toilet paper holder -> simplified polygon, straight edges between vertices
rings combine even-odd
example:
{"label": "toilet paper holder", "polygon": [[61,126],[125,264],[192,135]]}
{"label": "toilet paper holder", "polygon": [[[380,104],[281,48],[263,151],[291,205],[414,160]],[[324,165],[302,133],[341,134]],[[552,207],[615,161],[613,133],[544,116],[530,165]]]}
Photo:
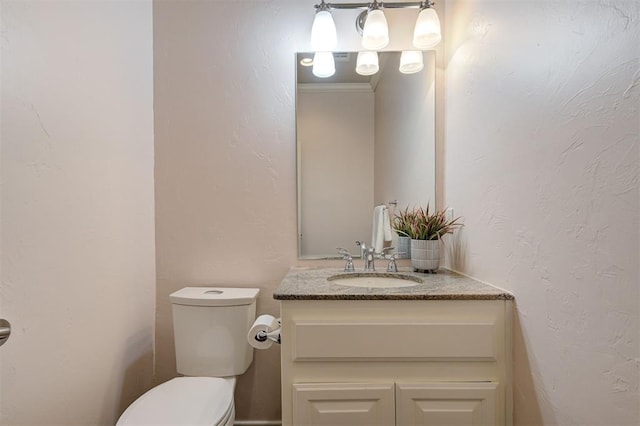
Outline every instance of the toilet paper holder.
{"label": "toilet paper holder", "polygon": [[280,334],[282,326],[281,318],[276,318],[272,315],[264,314],[257,317],[247,334],[247,342],[253,347],[257,349],[267,349],[274,343],[281,344],[281,339]]}
{"label": "toilet paper holder", "polygon": [[281,341],[280,328],[275,329],[269,332],[263,331],[258,331],[255,336],[255,340],[259,341],[260,342],[265,342],[266,340],[270,340],[274,342],[274,343],[281,344]]}

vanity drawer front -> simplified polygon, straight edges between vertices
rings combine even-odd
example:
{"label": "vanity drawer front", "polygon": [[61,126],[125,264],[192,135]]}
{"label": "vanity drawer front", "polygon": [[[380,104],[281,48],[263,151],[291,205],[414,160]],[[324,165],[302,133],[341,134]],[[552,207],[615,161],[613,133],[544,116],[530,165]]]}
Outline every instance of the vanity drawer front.
{"label": "vanity drawer front", "polygon": [[343,322],[309,321],[296,320],[293,325],[293,361],[336,360],[383,360],[406,359],[435,361],[439,360],[454,361],[493,361],[497,360],[498,344],[498,325],[494,322],[362,322],[347,321]]}
{"label": "vanity drawer front", "polygon": [[305,383],[301,384],[293,384],[293,425],[307,426],[350,425],[386,426],[395,424],[395,407],[394,384],[390,383],[373,384],[369,383]]}
{"label": "vanity drawer front", "polygon": [[467,382],[452,383],[396,384],[396,425],[463,425],[476,426],[504,424],[504,420],[497,412],[499,394],[498,383],[492,382],[479,383]]}

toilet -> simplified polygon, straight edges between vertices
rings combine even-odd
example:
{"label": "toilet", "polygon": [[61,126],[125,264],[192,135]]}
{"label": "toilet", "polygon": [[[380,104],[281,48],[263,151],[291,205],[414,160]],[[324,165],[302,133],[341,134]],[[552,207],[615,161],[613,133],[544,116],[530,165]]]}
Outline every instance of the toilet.
{"label": "toilet", "polygon": [[169,425],[211,426],[232,426],[235,418],[234,392],[236,376],[245,373],[253,359],[253,349],[247,342],[247,333],[255,319],[256,301],[259,289],[250,288],[188,287],[171,294],[177,371],[184,376],[172,379],[148,391],[131,404],[120,417],[116,426]]}

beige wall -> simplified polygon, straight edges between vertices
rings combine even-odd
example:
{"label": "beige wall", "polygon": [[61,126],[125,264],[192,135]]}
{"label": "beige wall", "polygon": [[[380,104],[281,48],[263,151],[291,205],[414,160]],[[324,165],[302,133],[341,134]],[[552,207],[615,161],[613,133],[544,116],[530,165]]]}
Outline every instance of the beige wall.
{"label": "beige wall", "polygon": [[370,219],[374,205],[374,95],[372,90],[350,90],[346,88],[332,90],[316,90],[306,91],[298,89],[296,112],[297,144],[300,215],[300,252],[302,256],[315,255],[336,256],[336,247],[349,248],[353,253],[357,251],[351,248],[357,240],[369,242],[372,228]]}
{"label": "beige wall", "polygon": [[1,101],[1,249],[0,316],[12,321],[13,335],[0,350],[0,425],[113,425],[123,409],[152,383],[155,281],[153,191],[152,11],[149,0],[91,2],[51,1],[1,1],[2,86]]}
{"label": "beige wall", "polygon": [[639,364],[639,186],[640,87],[638,81],[640,26],[640,4],[636,1],[451,1],[447,2],[446,134],[445,187],[447,204],[464,217],[464,226],[454,251],[453,267],[473,276],[515,292],[517,311],[515,335],[515,425],[639,425]]}

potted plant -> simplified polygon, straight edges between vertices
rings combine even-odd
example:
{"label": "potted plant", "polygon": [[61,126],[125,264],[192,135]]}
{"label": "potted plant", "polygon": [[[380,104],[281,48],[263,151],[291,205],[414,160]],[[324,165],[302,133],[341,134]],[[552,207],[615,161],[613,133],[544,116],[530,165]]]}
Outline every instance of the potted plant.
{"label": "potted plant", "polygon": [[411,260],[414,270],[431,271],[438,270],[440,258],[440,239],[446,234],[461,226],[459,222],[460,218],[447,219],[445,211],[437,211],[430,212],[429,205],[424,209],[420,207],[411,210],[406,209],[402,213],[394,218],[394,229],[399,233],[411,238]]}
{"label": "potted plant", "polygon": [[409,236],[411,233],[411,226],[413,219],[414,211],[409,211],[408,207],[392,218],[392,228],[398,236],[397,248],[396,252],[398,253],[397,258],[403,258],[407,259],[411,257],[410,246],[411,237]]}

